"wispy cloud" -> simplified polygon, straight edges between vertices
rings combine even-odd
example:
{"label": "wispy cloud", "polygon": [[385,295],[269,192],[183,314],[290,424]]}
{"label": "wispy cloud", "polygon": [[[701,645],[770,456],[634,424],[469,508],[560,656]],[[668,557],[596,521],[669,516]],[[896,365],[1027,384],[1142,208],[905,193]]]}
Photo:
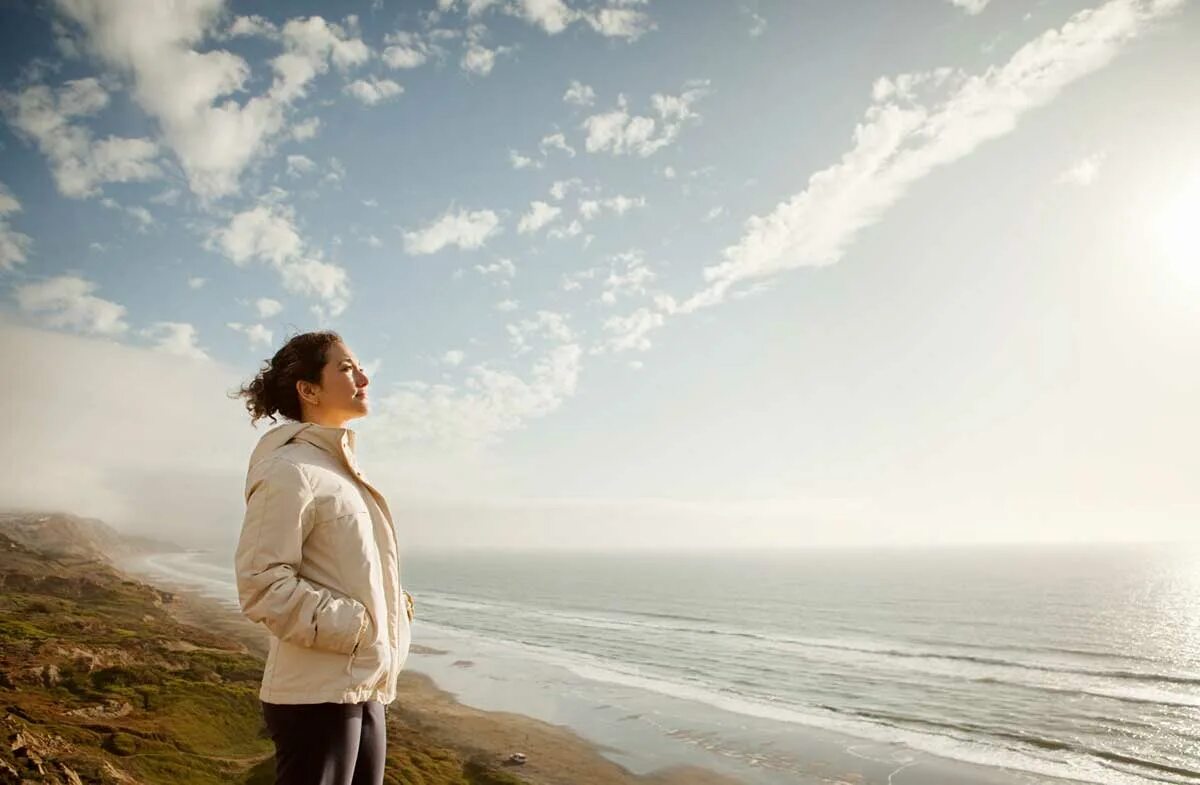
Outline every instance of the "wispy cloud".
{"label": "wispy cloud", "polygon": [[319,250],[309,247],[296,228],[294,211],[284,204],[264,203],[234,215],[227,225],[211,232],[207,241],[209,247],[220,252],[239,266],[255,261],[264,262],[277,271],[285,288],[290,292],[316,297],[323,301],[329,315],[336,316],[343,312],[348,304],[350,295],[348,274],[344,268],[324,260]]}
{"label": "wispy cloud", "polygon": [[947,0],[952,5],[959,8],[970,15],[977,15],[981,13],[990,2],[990,0]]}
{"label": "wispy cloud", "polygon": [[[89,52],[132,80],[134,100],[161,126],[164,141],[177,155],[193,191],[203,198],[216,198],[237,192],[244,167],[265,152],[271,139],[285,130],[288,109],[317,75],[326,73],[331,65],[344,71],[367,62],[370,48],[342,27],[316,16],[288,21],[277,34],[283,51],[271,61],[275,76],[269,88],[240,102],[223,99],[245,90],[251,71],[244,59],[224,49],[197,50],[197,45],[214,31],[223,11],[223,4],[209,0],[186,0],[168,5],[107,2],[103,0],[56,0],[55,7],[77,30],[79,50]],[[242,24],[246,31],[263,25]],[[316,132],[313,125],[305,133]]]}
{"label": "wispy cloud", "polygon": [[382,102],[389,98],[400,95],[403,91],[403,87],[392,79],[382,79],[372,76],[365,79],[359,79],[347,84],[343,91],[365,105],[372,106]]}
{"label": "wispy cloud", "polygon": [[198,345],[198,335],[195,326],[189,323],[162,321],[153,323],[150,327],[139,330],[138,334],[151,340],[155,349],[173,355],[195,359],[205,360],[209,359],[208,353]]}
{"label": "wispy cloud", "polygon": [[535,201],[530,204],[529,211],[520,218],[518,224],[518,233],[523,234],[536,232],[556,219],[562,212],[561,208],[554,206],[542,201]]}
{"label": "wispy cloud", "polygon": [[607,112],[595,114],[585,119],[581,127],[587,132],[585,147],[589,153],[607,152],[616,155],[635,155],[646,157],[675,142],[684,125],[700,120],[692,106],[707,94],[709,81],[697,80],[687,84],[680,95],[656,94],[652,95],[652,104],[656,117],[630,114],[626,97],[619,94],[616,108]]}
{"label": "wispy cloud", "polygon": [[861,230],[874,223],[919,180],[937,168],[963,158],[984,142],[1011,132],[1023,114],[1054,99],[1065,86],[1109,63],[1125,43],[1143,32],[1152,21],[1177,8],[1180,2],[1157,0],[1114,0],[1078,13],[1059,29],[1052,29],[1021,47],[1005,64],[973,76],[946,69],[879,79],[873,90],[874,99],[854,134],[854,145],[839,162],[811,176],[807,187],[767,214],[747,219],[741,240],[723,251],[724,260],[703,270],[707,285],[688,299],[678,309],[687,312],[722,302],[732,286],[799,267],[828,265],[838,261]]}
{"label": "wispy cloud", "polygon": [[85,334],[120,335],[130,328],[125,319],[127,311],[124,306],[91,294],[99,287],[95,283],[77,276],[64,275],[33,283],[16,286],[14,292],[16,302],[22,311],[41,318],[45,326],[56,328],[68,328]]}
{"label": "wispy cloud", "polygon": [[17,93],[0,93],[0,108],[19,135],[35,144],[48,160],[59,190],[65,196],[79,198],[97,195],[102,184],[150,180],[163,175],[155,160],[158,156],[158,146],[149,139],[111,136],[96,141],[88,128],[72,120],[96,114],[109,103],[108,94],[94,77],[67,82],[55,91],[44,85],[33,85]]}
{"label": "wispy cloud", "polygon": [[21,211],[22,207],[19,201],[11,192],[4,183],[0,181],[0,270],[11,270],[17,265],[27,261],[27,255],[32,245],[32,239],[27,235],[12,228],[9,223],[9,216]]}
{"label": "wispy cloud", "polygon": [[482,248],[488,238],[499,232],[499,218],[496,213],[490,210],[471,211],[464,209],[449,209],[425,228],[404,232],[404,243],[406,252],[413,255],[433,254],[451,245],[467,250]]}

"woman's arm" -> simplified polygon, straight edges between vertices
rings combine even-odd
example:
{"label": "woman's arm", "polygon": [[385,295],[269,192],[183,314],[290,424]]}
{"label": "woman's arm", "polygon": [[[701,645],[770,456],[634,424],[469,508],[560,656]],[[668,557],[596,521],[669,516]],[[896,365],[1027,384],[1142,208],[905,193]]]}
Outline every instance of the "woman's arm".
{"label": "woman's arm", "polygon": [[328,589],[312,583],[299,575],[302,543],[312,521],[312,489],[300,468],[283,458],[270,458],[252,468],[247,491],[245,516],[235,555],[235,571],[240,604],[244,615],[253,621],[262,623],[279,639],[293,644],[347,654],[356,649],[366,629],[369,617],[363,604],[349,597],[335,595]]}

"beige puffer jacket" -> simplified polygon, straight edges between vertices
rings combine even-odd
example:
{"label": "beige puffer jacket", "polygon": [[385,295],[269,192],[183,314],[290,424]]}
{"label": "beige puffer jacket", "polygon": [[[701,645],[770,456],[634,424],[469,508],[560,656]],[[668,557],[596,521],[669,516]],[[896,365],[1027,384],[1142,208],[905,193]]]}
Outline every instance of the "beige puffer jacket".
{"label": "beige puffer jacket", "polygon": [[351,429],[288,422],[266,431],[251,455],[245,484],[246,512],[234,558],[240,608],[248,619],[262,623],[272,635],[259,696],[264,702],[281,704],[380,701],[386,704],[395,700],[397,678],[408,656],[411,631],[402,592],[398,540],[384,495],[368,482],[354,459],[355,434]]}

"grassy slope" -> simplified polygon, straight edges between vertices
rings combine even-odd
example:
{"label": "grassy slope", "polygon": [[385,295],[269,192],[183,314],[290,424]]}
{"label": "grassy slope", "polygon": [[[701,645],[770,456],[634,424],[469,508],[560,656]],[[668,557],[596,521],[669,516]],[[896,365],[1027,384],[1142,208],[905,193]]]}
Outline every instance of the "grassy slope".
{"label": "grassy slope", "polygon": [[[25,548],[0,534],[0,697],[7,744],[0,745],[0,781],[127,783],[170,783],[174,785],[269,784],[273,783],[273,745],[266,733],[257,696],[263,662],[243,645],[175,620],[167,609],[172,595],[126,578],[100,562],[55,558]],[[389,734],[389,785],[519,785],[521,779],[405,728]]]}

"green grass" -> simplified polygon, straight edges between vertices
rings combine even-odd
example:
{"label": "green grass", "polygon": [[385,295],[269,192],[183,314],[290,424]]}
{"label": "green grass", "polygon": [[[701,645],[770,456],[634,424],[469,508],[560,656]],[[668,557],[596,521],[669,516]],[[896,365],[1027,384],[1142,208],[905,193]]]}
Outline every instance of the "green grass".
{"label": "green grass", "polygon": [[[0,536],[0,578],[16,589],[0,596],[0,669],[11,683],[0,682],[0,697],[7,709],[10,740],[19,729],[47,761],[61,760],[88,782],[112,781],[103,771],[106,763],[146,785],[274,785],[274,747],[264,727],[258,693],[264,661],[207,631],[179,624],[160,605],[157,590],[122,578],[100,563],[55,567],[47,578],[45,560]],[[443,747],[413,731],[390,734],[386,780],[389,785],[520,785],[521,779],[485,761]],[[0,744],[0,757],[32,782],[42,781],[26,759]],[[133,710],[123,716],[87,716],[71,712],[109,705],[128,702]],[[35,679],[33,669],[57,666],[57,685]],[[93,668],[92,653],[104,660]],[[166,645],[183,640],[192,647]]]}

